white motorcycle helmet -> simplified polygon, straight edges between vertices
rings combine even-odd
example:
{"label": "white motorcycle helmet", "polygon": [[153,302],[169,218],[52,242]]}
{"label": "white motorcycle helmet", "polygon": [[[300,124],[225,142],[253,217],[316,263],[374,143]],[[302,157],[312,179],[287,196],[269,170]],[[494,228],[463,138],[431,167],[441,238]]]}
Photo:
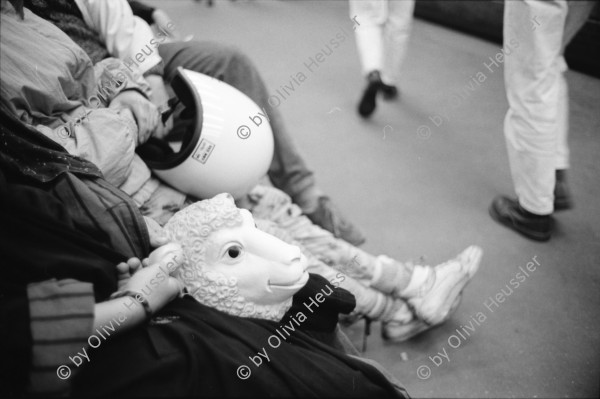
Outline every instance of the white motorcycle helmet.
{"label": "white motorcycle helmet", "polygon": [[138,153],[158,177],[175,188],[200,199],[211,198],[217,194],[226,192],[239,199],[249,192],[266,173],[272,161],[274,146],[273,134],[265,110],[260,109],[249,97],[232,86],[209,76],[179,67],[171,85],[178,98],[185,107],[181,119],[187,122],[180,146],[176,142],[169,145],[154,138],[138,148]]}

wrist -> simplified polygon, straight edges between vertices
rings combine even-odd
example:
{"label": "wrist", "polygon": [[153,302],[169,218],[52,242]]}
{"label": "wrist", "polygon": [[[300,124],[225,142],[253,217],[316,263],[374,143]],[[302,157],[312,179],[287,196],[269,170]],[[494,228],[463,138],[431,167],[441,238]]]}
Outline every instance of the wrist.
{"label": "wrist", "polygon": [[[148,301],[148,299],[138,292],[130,290],[124,290],[122,291],[118,291],[114,293],[110,296],[110,299],[114,299],[126,297],[130,297],[135,302],[137,307],[137,304],[141,305],[144,311],[146,321],[151,319],[153,312]],[[125,305],[126,307],[130,306]]]}

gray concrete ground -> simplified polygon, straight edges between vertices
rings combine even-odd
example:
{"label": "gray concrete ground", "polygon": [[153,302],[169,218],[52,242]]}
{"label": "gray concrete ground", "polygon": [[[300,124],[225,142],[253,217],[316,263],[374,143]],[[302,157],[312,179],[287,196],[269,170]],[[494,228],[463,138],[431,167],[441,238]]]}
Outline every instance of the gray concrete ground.
{"label": "gray concrete ground", "polygon": [[[569,176],[576,209],[556,215],[558,230],[550,243],[534,243],[491,221],[486,209],[495,195],[513,193],[502,129],[506,105],[501,66],[491,72],[482,64],[501,50],[498,45],[416,19],[401,83],[401,101],[380,104],[372,120],[362,121],[354,110],[363,85],[346,1],[217,1],[213,8],[187,0],[149,2],[167,10],[183,33],[237,45],[255,61],[273,94],[300,71],[308,77],[279,106],[306,160],[316,172],[320,185],[369,237],[365,248],[375,254],[384,253],[403,260],[425,256],[430,265],[446,260],[470,244],[479,244],[485,251],[481,269],[467,289],[461,306],[449,322],[408,342],[391,345],[381,341],[378,324],[374,326],[366,355],[381,362],[403,382],[414,397],[598,397],[600,362],[600,200],[600,112],[600,81],[572,71],[567,74],[570,89],[572,169]],[[349,36],[311,73],[304,66],[343,28]],[[540,264],[519,287],[509,292],[506,286],[534,257]],[[463,98],[453,97],[480,71],[487,79]],[[353,340],[360,345],[362,322],[348,330]],[[498,306],[485,306],[503,289],[508,294]]]}

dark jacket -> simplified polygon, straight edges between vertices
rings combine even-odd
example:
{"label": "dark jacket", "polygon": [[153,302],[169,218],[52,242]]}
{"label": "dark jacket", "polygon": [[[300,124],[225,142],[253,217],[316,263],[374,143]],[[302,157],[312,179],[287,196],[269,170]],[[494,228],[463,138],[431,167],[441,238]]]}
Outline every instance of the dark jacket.
{"label": "dark jacket", "polygon": [[[334,333],[338,311],[348,312],[354,305],[353,296],[338,288],[311,314],[303,304],[327,286],[327,280],[312,275],[308,285],[294,297],[294,305],[280,323],[270,321],[230,316],[202,305],[189,297],[174,300],[156,314],[152,321],[117,336],[106,339],[95,350],[88,346],[90,335],[97,335],[92,329],[94,303],[105,300],[117,289],[116,264],[132,256],[145,257],[149,252],[148,233],[138,208],[124,193],[106,183],[95,165],[68,154],[58,145],[36,131],[26,128],[3,109],[0,136],[0,251],[2,255],[0,289],[0,322],[1,396],[17,396],[27,389],[31,393],[57,394],[70,392],[78,396],[235,396],[404,397],[405,391],[396,389],[376,368],[335,348],[315,337]],[[60,379],[60,366],[68,366],[73,373],[69,378]],[[90,360],[72,360],[85,348]],[[298,312],[304,312],[306,319],[302,320]]]}

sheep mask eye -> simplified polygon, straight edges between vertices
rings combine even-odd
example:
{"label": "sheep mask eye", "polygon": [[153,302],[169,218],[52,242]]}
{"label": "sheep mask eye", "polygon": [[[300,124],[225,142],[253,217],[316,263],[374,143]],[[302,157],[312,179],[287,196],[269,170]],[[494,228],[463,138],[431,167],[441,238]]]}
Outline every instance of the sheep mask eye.
{"label": "sheep mask eye", "polygon": [[166,233],[171,240],[181,244],[187,260],[175,274],[185,285],[189,293],[203,304],[235,316],[260,318],[279,321],[291,305],[293,295],[305,285],[308,279],[307,260],[298,247],[290,245],[273,236],[258,229],[250,212],[237,208],[229,194],[220,194],[210,199],[197,202],[176,213],[164,227]]}

